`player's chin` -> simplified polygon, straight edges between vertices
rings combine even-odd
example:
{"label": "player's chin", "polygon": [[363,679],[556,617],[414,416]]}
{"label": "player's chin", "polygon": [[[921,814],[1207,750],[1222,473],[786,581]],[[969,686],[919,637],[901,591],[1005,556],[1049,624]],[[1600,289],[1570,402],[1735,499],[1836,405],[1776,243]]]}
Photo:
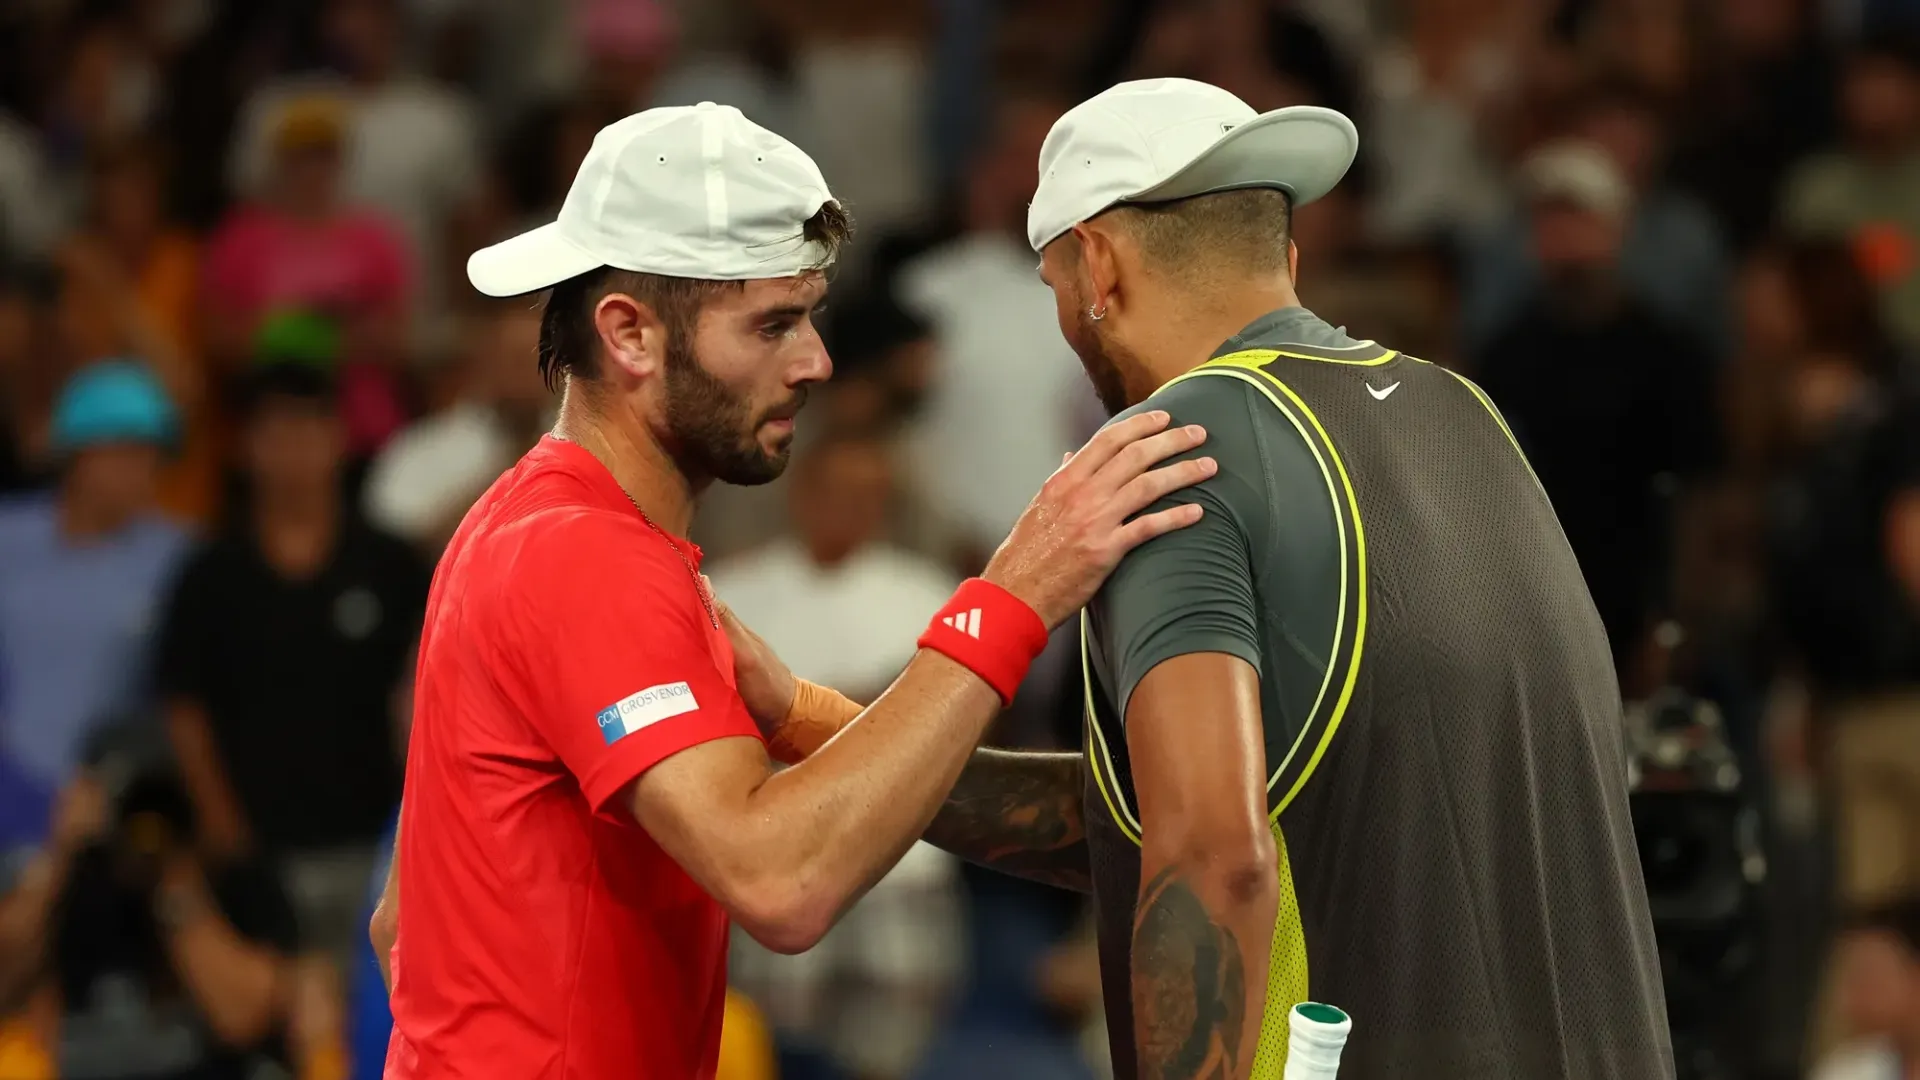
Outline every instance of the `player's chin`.
{"label": "player's chin", "polygon": [[790,456],[795,437],[795,430],[791,420],[768,422],[762,426],[756,439],[757,447],[763,455],[771,459],[776,457],[784,467],[785,460]]}
{"label": "player's chin", "polygon": [[763,437],[737,459],[735,466],[717,478],[736,486],[756,486],[774,481],[783,474],[791,458],[793,437],[789,434],[776,440]]}

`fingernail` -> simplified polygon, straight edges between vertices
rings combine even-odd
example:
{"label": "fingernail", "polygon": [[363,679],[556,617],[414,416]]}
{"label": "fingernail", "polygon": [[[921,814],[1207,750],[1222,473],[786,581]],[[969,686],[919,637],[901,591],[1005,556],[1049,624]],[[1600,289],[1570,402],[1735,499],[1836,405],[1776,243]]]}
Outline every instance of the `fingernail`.
{"label": "fingernail", "polygon": [[1159,422],[1165,422],[1170,420],[1170,416],[1167,412],[1160,410],[1154,410],[1149,415],[1152,419]]}
{"label": "fingernail", "polygon": [[1185,430],[1190,435],[1196,438],[1204,438],[1206,432],[1202,426],[1196,424],[1194,425],[1188,425]]}
{"label": "fingernail", "polygon": [[1212,474],[1216,472],[1218,467],[1217,461],[1210,457],[1200,459],[1201,468],[1204,473],[1208,474]]}

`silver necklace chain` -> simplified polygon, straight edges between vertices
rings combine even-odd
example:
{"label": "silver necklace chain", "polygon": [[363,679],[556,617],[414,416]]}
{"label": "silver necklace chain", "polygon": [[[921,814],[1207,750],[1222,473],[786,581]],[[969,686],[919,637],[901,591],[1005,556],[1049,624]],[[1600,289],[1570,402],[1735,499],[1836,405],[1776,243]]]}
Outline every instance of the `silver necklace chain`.
{"label": "silver necklace chain", "polygon": [[[697,569],[676,540],[654,522],[628,491],[621,487],[622,492],[639,515],[644,524],[664,541],[682,562],[702,603],[711,626],[717,630],[720,626],[712,596]],[[553,437],[557,440],[567,442],[573,441],[555,433]]]}
{"label": "silver necklace chain", "polygon": [[711,626],[717,630],[720,626],[711,595],[694,564],[671,535],[657,525],[646,513],[632,496],[622,490],[646,525],[666,542],[683,563],[702,602]]}

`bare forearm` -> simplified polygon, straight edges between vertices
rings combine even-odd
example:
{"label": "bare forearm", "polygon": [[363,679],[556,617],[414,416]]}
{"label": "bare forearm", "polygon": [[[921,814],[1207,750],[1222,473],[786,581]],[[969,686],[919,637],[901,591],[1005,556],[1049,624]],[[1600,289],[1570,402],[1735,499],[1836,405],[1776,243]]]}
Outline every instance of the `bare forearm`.
{"label": "bare forearm", "polygon": [[237,849],[243,842],[246,830],[244,815],[226,775],[204,713],[198,705],[180,700],[169,711],[169,733],[184,785],[203,822],[203,830],[214,842],[214,846],[229,850]]}
{"label": "bare forearm", "polygon": [[1133,1001],[1141,1080],[1240,1080],[1250,1074],[1264,1008],[1271,939],[1277,904],[1277,884],[1269,871],[1264,880],[1256,874],[1226,875],[1195,860],[1166,865],[1141,888],[1133,941]]}
{"label": "bare forearm", "polygon": [[975,751],[923,838],[928,842],[972,862],[1001,872],[1077,892],[1092,891],[1083,815],[1081,757],[1078,753],[1010,751],[984,748]]}
{"label": "bare forearm", "polygon": [[[766,750],[745,740],[715,740],[715,746],[684,751],[644,773],[634,787],[632,808],[639,821],[753,936],[775,948],[805,949],[924,832],[1001,702],[986,681],[942,655],[922,649],[891,688],[843,730],[793,768],[770,776]],[[1208,457],[1156,468],[1157,463],[1198,446],[1205,434],[1196,424],[1165,431],[1170,414],[1152,410],[1107,427],[1052,474],[982,574],[988,588],[998,587],[1026,609],[1027,632],[1012,633],[995,647],[1040,650],[1045,627],[1056,626],[1085,603],[1123,554],[1149,539],[1200,520],[1202,509],[1193,504],[1134,516],[1167,493],[1212,475],[1217,465]],[[798,693],[791,678],[740,678],[780,667],[750,634],[743,638],[729,616],[742,699],[763,725],[788,712]]]}
{"label": "bare forearm", "polygon": [[70,860],[63,854],[55,852],[37,856],[29,865],[20,882],[0,903],[0,1016],[8,1013],[30,993],[46,966],[48,933],[55,904],[64,885]]}
{"label": "bare forearm", "polygon": [[890,868],[929,824],[1000,703],[994,692],[974,674],[942,655],[922,650],[895,684],[822,749],[801,763],[767,778],[752,794],[737,819],[741,832],[732,849],[741,893],[787,889],[788,910],[801,909],[798,938],[792,944],[803,949]]}
{"label": "bare forearm", "polygon": [[165,935],[168,952],[186,990],[201,1009],[217,1037],[230,1046],[249,1046],[270,1031],[280,999],[281,958],[271,951],[243,939],[219,913],[210,896],[196,890],[176,890],[171,903],[190,909],[169,914],[164,921],[171,924]]}

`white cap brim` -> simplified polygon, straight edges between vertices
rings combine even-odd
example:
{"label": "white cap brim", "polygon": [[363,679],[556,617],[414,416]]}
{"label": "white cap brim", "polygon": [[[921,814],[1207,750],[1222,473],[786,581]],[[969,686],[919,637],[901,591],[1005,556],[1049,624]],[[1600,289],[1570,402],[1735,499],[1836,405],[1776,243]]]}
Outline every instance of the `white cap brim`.
{"label": "white cap brim", "polygon": [[481,293],[494,297],[512,297],[538,292],[608,264],[603,260],[565,238],[557,222],[543,225],[475,252],[468,258],[467,271],[470,282]]}
{"label": "white cap brim", "polygon": [[1267,112],[1235,127],[1173,176],[1122,201],[1129,202],[1160,202],[1237,189],[1266,187],[1287,191],[1295,207],[1310,203],[1329,193],[1348,172],[1358,152],[1358,132],[1351,120],[1335,110],[1314,106],[1294,106]]}

